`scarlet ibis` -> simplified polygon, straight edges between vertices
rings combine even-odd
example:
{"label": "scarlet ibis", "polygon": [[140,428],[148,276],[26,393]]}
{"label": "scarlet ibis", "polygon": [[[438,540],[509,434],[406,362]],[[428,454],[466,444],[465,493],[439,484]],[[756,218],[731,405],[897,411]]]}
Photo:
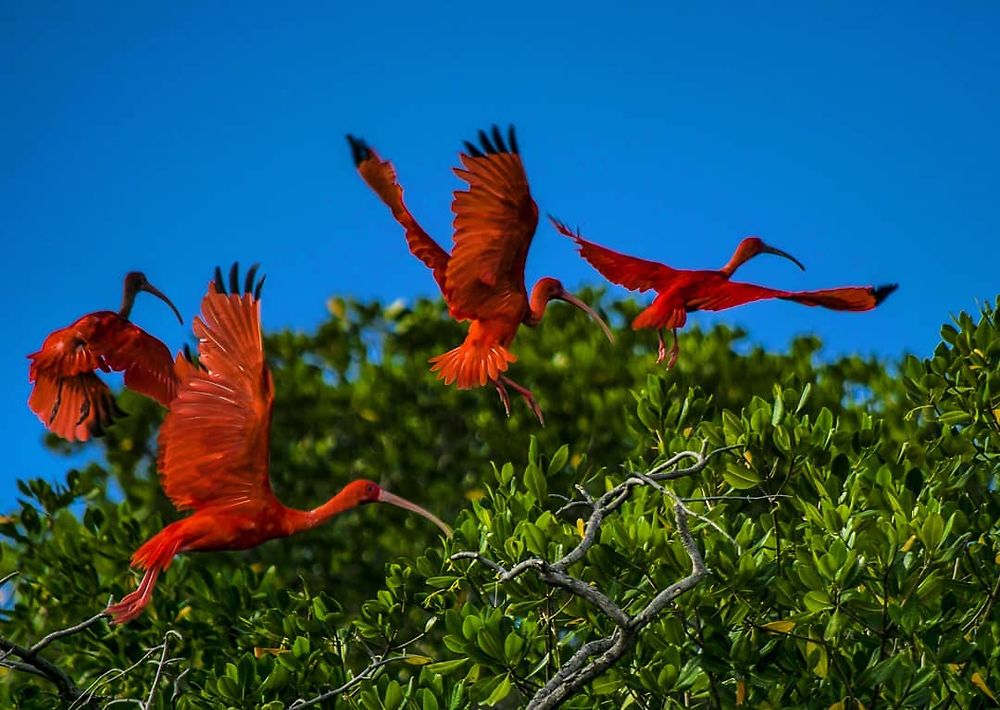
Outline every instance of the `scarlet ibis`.
{"label": "scarlet ibis", "polygon": [[541,278],[534,286],[529,299],[525,285],[525,265],[529,247],[537,227],[538,209],[531,197],[513,126],[509,129],[506,140],[495,125],[490,135],[480,130],[479,147],[465,141],[466,152],[459,155],[462,166],[453,170],[469,187],[455,192],[452,203],[454,248],[450,256],[419,224],[405,205],[394,168],[361,139],[347,135],[358,173],[389,208],[403,228],[410,251],[430,268],[454,319],[471,322],[466,339],[459,347],[431,359],[432,370],[446,385],[456,383],[460,390],[494,384],[508,417],[511,413],[507,386],[521,395],[540,423],[544,424],[543,414],[531,391],[503,374],[517,358],[509,349],[520,325],[538,326],[551,299],[563,300],[586,312],[613,339],[609,328],[596,312],[551,277]]}
{"label": "scarlet ibis", "polygon": [[92,436],[100,436],[115,418],[122,415],[108,386],[94,372],[124,371],[124,382],[126,387],[167,405],[175,394],[174,361],[165,344],[128,320],[137,294],[145,291],[164,301],[183,324],[180,313],[167,296],[151,284],[142,272],[130,272],[125,276],[123,300],[119,311],[98,311],[82,317],[69,326],[55,331],[45,339],[40,350],[30,355],[29,380],[34,386],[28,400],[29,407],[52,432],[69,441],[86,441]]}
{"label": "scarlet ibis", "polygon": [[449,527],[425,509],[387,491],[370,480],[354,480],[316,509],[306,510],[287,508],[274,496],[269,483],[269,435],[273,401],[273,382],[264,358],[260,316],[260,292],[263,280],[254,283],[257,267],[249,268],[241,290],[236,264],[229,273],[229,292],[218,269],[201,304],[202,317],[196,317],[193,328],[198,341],[199,363],[178,368],[181,380],[159,434],[158,466],[164,491],[179,510],[193,510],[194,514],[170,524],[144,543],[133,555],[131,565],[145,572],[137,589],[106,609],[114,623],[123,624],[139,616],[150,600],[156,580],[178,553],[248,549],[271,539],[289,536],[321,525],[334,516],[363,504],[377,502],[392,504],[420,514],[450,535]]}
{"label": "scarlet ibis", "polygon": [[787,252],[769,245],[757,237],[748,237],[741,241],[729,261],[719,270],[696,270],[676,269],[657,262],[626,255],[588,241],[556,219],[549,216],[557,230],[577,243],[580,254],[607,279],[628,289],[643,292],[652,289],[658,294],[651,304],[635,318],[632,324],[633,329],[652,328],[657,330],[659,345],[657,363],[661,363],[668,355],[663,335],[665,329],[673,330],[673,345],[669,352],[668,368],[674,365],[679,354],[677,330],[685,324],[687,313],[700,310],[718,311],[755,301],[774,298],[792,301],[805,305],[845,311],[867,311],[877,306],[897,288],[897,284],[857,287],[846,287],[809,291],[795,291],[779,290],[753,284],[730,281],[731,276],[742,264],[762,253],[774,254],[790,260],[804,271],[804,266]]}

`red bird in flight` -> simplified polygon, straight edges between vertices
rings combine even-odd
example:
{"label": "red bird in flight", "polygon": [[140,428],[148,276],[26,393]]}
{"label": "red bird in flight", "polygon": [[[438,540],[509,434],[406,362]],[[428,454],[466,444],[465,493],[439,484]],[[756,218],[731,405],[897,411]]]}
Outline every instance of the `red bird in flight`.
{"label": "red bird in flight", "polygon": [[229,276],[228,294],[219,269],[202,302],[202,315],[194,321],[194,331],[199,341],[199,365],[178,367],[179,390],[167,413],[159,435],[158,468],[165,493],[179,510],[194,510],[194,514],[170,524],[142,545],[131,558],[132,566],[146,571],[137,589],[106,609],[114,623],[123,624],[139,616],[150,600],[158,575],[168,568],[174,556],[184,552],[250,549],[268,540],[315,528],[339,513],[370,502],[389,503],[420,514],[451,535],[448,526],[420,506],[392,494],[370,480],[354,480],[319,507],[307,511],[287,508],[274,496],[269,483],[269,452],[273,391],[272,379],[264,357],[260,318],[260,294],[263,278],[255,286],[256,265],[249,270],[241,289],[235,264]]}
{"label": "red bird in flight", "polygon": [[391,163],[383,160],[365,142],[348,134],[355,165],[364,180],[390,209],[404,229],[409,249],[431,270],[454,319],[470,322],[468,334],[461,346],[431,359],[432,369],[445,384],[456,383],[460,390],[494,384],[508,416],[510,408],[507,386],[519,393],[542,424],[543,415],[531,391],[503,374],[517,358],[509,349],[520,325],[538,326],[551,299],[561,299],[584,311],[603,328],[609,339],[614,339],[605,322],[589,306],[567,291],[557,279],[544,277],[535,283],[529,299],[525,284],[525,263],[538,220],[538,209],[530,193],[513,126],[505,139],[496,125],[489,134],[479,131],[480,147],[465,141],[466,153],[460,154],[462,166],[454,171],[469,187],[454,193],[453,204],[454,249],[450,255],[424,231],[403,202],[403,192]]}
{"label": "red bird in flight", "polygon": [[554,218],[550,218],[557,230],[577,243],[581,255],[608,280],[631,290],[642,292],[652,289],[658,294],[651,304],[635,318],[632,324],[633,329],[648,328],[657,329],[659,347],[657,362],[662,362],[668,354],[663,336],[664,329],[673,330],[673,345],[669,352],[668,368],[674,365],[679,354],[677,330],[686,323],[687,313],[700,310],[718,311],[760,300],[776,298],[840,311],[865,311],[873,309],[897,288],[897,284],[857,287],[845,287],[811,291],[786,291],[730,280],[734,272],[748,260],[762,253],[771,253],[788,259],[804,270],[804,266],[790,254],[767,244],[757,237],[743,238],[728,262],[719,270],[697,270],[675,269],[660,263],[626,255],[590,242]]}
{"label": "red bird in flight", "polygon": [[52,432],[69,441],[86,441],[92,436],[100,436],[115,418],[122,415],[108,386],[94,372],[124,371],[124,382],[126,387],[168,405],[176,392],[175,363],[168,349],[162,342],[131,322],[129,318],[137,293],[145,291],[163,300],[183,323],[180,313],[168,297],[152,285],[142,272],[130,272],[125,276],[122,306],[118,312],[100,311],[85,315],[69,326],[53,332],[44,341],[40,350],[30,355],[29,380],[34,385],[28,401],[29,407]]}

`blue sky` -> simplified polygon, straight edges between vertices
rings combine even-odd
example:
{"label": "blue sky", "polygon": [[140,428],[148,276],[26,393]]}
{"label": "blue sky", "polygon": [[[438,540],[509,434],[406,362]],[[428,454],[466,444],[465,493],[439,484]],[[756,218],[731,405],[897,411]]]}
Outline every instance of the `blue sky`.
{"label": "blue sky", "polygon": [[[450,193],[460,185],[450,171],[463,140],[495,122],[516,124],[533,192],[542,210],[558,215],[601,244],[682,267],[708,268],[723,265],[741,237],[755,233],[806,262],[805,274],[780,259],[760,258],[740,272],[741,278],[793,289],[898,281],[902,288],[875,313],[844,315],[782,303],[757,304],[712,317],[749,328],[755,340],[778,349],[797,333],[817,333],[827,353],[929,354],[941,321],[997,294],[1000,88],[996,46],[1000,9],[996,4],[830,3],[648,3],[612,10],[607,3],[298,3],[291,9],[268,3],[58,3],[0,3],[0,205],[0,236],[8,254],[0,290],[6,309],[0,354],[0,398],[9,444],[0,478],[0,505],[10,505],[16,477],[60,478],[66,463],[44,452],[41,425],[28,410],[27,355],[49,332],[92,310],[118,307],[124,272],[139,268],[172,297],[188,320],[183,329],[154,298],[140,299],[133,319],[175,348],[183,342],[214,264],[259,261],[268,275],[265,327],[310,329],[325,317],[325,299],[336,293],[389,300],[437,294],[428,272],[405,251],[398,227],[354,173],[343,134],[358,133],[396,164],[411,208],[432,234],[449,244]],[[565,240],[543,223],[529,256],[528,279],[553,274],[572,287],[599,280]]]}

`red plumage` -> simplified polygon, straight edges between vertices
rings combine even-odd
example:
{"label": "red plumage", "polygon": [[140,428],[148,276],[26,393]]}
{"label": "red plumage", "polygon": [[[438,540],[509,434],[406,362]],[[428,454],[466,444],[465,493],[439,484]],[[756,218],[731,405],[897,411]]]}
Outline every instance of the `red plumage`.
{"label": "red plumage", "polygon": [[123,305],[119,312],[101,311],[85,315],[69,326],[55,331],[46,338],[40,350],[30,355],[29,381],[34,384],[28,403],[29,407],[50,430],[68,441],[86,441],[93,436],[100,436],[115,418],[122,415],[108,386],[96,376],[96,372],[122,371],[126,387],[168,406],[176,391],[174,360],[165,344],[130,321],[128,317],[138,290],[146,290],[161,298],[180,316],[171,302],[137,271],[126,275]]}
{"label": "red plumage", "polygon": [[170,524],[144,543],[133,555],[131,565],[145,572],[137,589],[106,609],[115,623],[125,623],[139,616],[148,604],[160,573],[168,568],[177,553],[245,549],[316,526],[346,510],[368,502],[388,502],[423,515],[449,533],[447,526],[427,511],[384,490],[371,481],[354,480],[320,507],[307,511],[285,507],[274,495],[269,484],[269,433],[274,394],[272,379],[264,357],[259,297],[262,280],[254,286],[255,266],[248,271],[242,293],[235,264],[230,275],[229,294],[219,271],[202,302],[201,316],[195,319],[194,330],[200,344],[198,365],[179,355],[174,365],[179,384],[159,434],[158,468],[165,493],[179,510],[194,510],[192,515]]}
{"label": "red plumage", "polygon": [[635,291],[655,290],[657,295],[653,302],[633,320],[632,329],[649,328],[658,330],[660,363],[668,355],[661,330],[668,329],[674,330],[674,342],[668,367],[675,363],[679,350],[675,331],[686,323],[687,313],[700,310],[714,311],[727,309],[755,301],[774,298],[792,301],[805,305],[845,311],[864,311],[872,309],[896,289],[896,285],[844,287],[811,291],[793,291],[773,289],[759,285],[730,281],[732,274],[746,261],[762,253],[772,253],[789,259],[804,269],[794,257],[753,237],[742,240],[728,263],[719,270],[684,270],[617,252],[587,240],[552,217],[552,222],[559,232],[575,241],[582,256],[609,281]]}
{"label": "red plumage", "polygon": [[455,172],[469,187],[455,192],[452,204],[455,247],[450,255],[428,235],[405,206],[394,167],[360,139],[348,136],[356,166],[363,179],[388,207],[402,226],[410,249],[432,272],[452,315],[457,321],[471,321],[468,334],[463,344],[430,360],[437,378],[463,389],[494,384],[509,416],[508,386],[519,392],[541,422],[543,416],[531,392],[503,374],[517,358],[508,350],[520,325],[537,326],[550,299],[559,298],[582,308],[608,330],[596,313],[565,290],[557,280],[545,277],[534,285],[530,299],[525,286],[525,261],[538,223],[538,208],[531,196],[513,127],[505,138],[496,126],[489,135],[480,130],[480,146],[468,143]]}

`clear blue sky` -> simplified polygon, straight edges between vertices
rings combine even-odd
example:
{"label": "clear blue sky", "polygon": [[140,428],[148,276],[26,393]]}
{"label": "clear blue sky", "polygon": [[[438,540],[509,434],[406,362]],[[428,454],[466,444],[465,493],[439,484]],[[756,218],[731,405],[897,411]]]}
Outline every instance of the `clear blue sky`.
{"label": "clear blue sky", "polygon": [[[995,3],[856,3],[651,3],[625,11],[606,3],[296,3],[292,10],[269,3],[7,3],[0,4],[0,236],[7,254],[0,293],[7,306],[0,350],[0,401],[8,444],[0,477],[0,506],[10,505],[14,477],[61,477],[66,464],[42,450],[42,427],[27,408],[27,360],[47,333],[92,310],[118,307],[123,273],[139,268],[172,297],[189,321],[182,329],[154,298],[141,299],[133,318],[175,348],[183,341],[214,264],[259,261],[268,275],[265,327],[310,329],[325,316],[324,301],[334,293],[391,299],[437,294],[428,272],[405,251],[399,229],[353,171],[343,134],[357,132],[395,162],[412,209],[432,233],[449,244],[450,192],[460,184],[450,171],[462,140],[494,122],[515,122],[536,201],[602,244],[683,267],[719,267],[741,237],[754,233],[795,254],[810,268],[803,274],[783,260],[759,258],[739,275],[771,285],[802,288],[898,281],[902,288],[878,310],[864,315],[833,313],[782,303],[752,305],[720,315],[770,347],[782,347],[793,334],[815,332],[826,342],[825,354],[931,352],[940,321],[1000,291],[1000,179],[1000,75],[997,49],[1000,9]],[[548,225],[542,225],[528,261],[529,279],[551,273],[573,287],[599,278]]]}

